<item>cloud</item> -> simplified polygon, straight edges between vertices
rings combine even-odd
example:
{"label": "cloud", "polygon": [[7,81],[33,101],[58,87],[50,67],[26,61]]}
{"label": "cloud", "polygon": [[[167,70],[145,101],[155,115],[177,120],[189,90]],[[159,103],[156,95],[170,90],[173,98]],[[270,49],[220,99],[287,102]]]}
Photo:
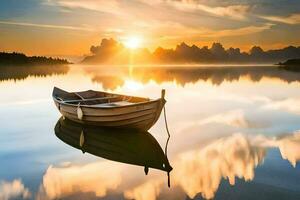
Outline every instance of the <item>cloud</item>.
{"label": "cloud", "polygon": [[[155,200],[161,189],[161,184],[165,183],[166,180],[161,177],[154,174],[148,174],[147,179],[149,181],[143,182],[141,179],[141,175],[133,178],[131,172],[127,165],[114,165],[109,161],[101,161],[75,166],[69,163],[56,167],[50,166],[47,170],[43,177],[43,181],[40,186],[40,190],[36,196],[38,200],[55,199],[71,196],[77,193],[88,194],[92,193],[96,198],[106,197],[108,191],[115,192],[120,192],[124,191],[124,196],[128,198],[134,198],[138,200]],[[131,182],[126,181],[130,178]]]}
{"label": "cloud", "polygon": [[[179,187],[191,198],[200,193],[204,198],[209,199],[213,198],[218,189],[220,184],[223,179],[228,180],[229,184],[235,185],[235,179],[239,178],[249,182],[255,178],[255,168],[262,163],[269,148],[277,148],[279,149],[283,159],[287,159],[294,167],[300,159],[300,131],[291,134],[277,137],[269,137],[262,135],[247,136],[241,133],[232,134],[231,136],[218,139],[205,146],[186,151],[176,155],[171,163],[174,169],[171,173],[171,181],[172,187]],[[113,193],[119,193],[123,192],[124,197],[129,199],[144,200],[154,200],[163,193],[166,186],[166,177],[159,174],[154,174],[150,173],[146,178],[141,178],[144,176],[135,176],[132,180],[132,174],[128,168],[123,168],[127,165],[114,165],[110,162],[103,161],[75,166],[67,163],[63,166],[57,167],[49,167],[44,175],[42,184],[37,199],[57,199],[80,193],[92,193],[99,197],[105,197],[110,190]]]}
{"label": "cloud", "polygon": [[[177,23],[166,22],[164,23],[155,23],[151,22],[153,23],[148,24],[148,30],[152,32],[157,32],[164,35],[159,39],[163,39],[168,40],[168,39],[175,40],[185,40],[193,38],[213,38],[232,37],[249,35],[258,33],[271,29],[271,28],[274,24],[269,23],[255,26],[248,26],[237,28],[217,30],[212,29],[204,27],[197,27],[197,28],[184,25],[185,24]],[[170,34],[169,30],[173,30]]]}
{"label": "cloud", "polygon": [[247,181],[253,180],[254,176],[254,169],[262,162],[265,155],[265,149],[254,146],[250,143],[248,138],[241,134],[234,134],[233,136],[221,139],[214,142],[202,149],[189,151],[181,154],[178,160],[174,164],[174,169],[177,169],[174,173],[174,181],[178,185],[180,185],[190,198],[194,198],[199,192],[205,198],[210,199],[214,197],[214,195],[218,188],[222,179],[227,179],[231,185],[235,185],[235,177],[243,178]]}
{"label": "cloud", "polygon": [[93,29],[88,27],[82,27],[70,26],[58,25],[42,24],[32,23],[22,22],[4,21],[0,21],[0,24],[9,25],[25,26],[34,27],[42,28],[59,29],[71,30],[88,31],[93,31]]}
{"label": "cloud", "polygon": [[[213,142],[204,148],[196,149],[181,153],[173,163],[174,169],[171,174],[172,183],[172,187],[181,187],[184,192],[191,198],[194,198],[199,193],[206,199],[212,199],[218,189],[222,179],[228,179],[230,184],[234,186],[236,177],[249,181],[253,180],[255,168],[262,162],[266,153],[264,148],[251,143],[251,139],[242,134],[234,134],[232,136],[220,139]],[[126,191],[125,193],[125,197],[139,200],[155,200],[162,191],[161,191],[165,182],[164,178],[154,180],[150,179],[133,188]]]}
{"label": "cloud", "polygon": [[235,110],[225,113],[219,114],[212,116],[200,121],[198,125],[202,125],[210,123],[220,123],[225,124],[231,126],[238,127],[242,127],[246,128],[249,127],[249,122],[245,119],[244,112],[241,110]]}
{"label": "cloud", "polygon": [[0,199],[3,200],[13,199],[14,198],[21,197],[24,199],[26,199],[30,198],[30,193],[28,189],[26,188],[25,187],[20,179],[16,179],[11,182],[4,181],[0,181]]}
{"label": "cloud", "polygon": [[234,29],[226,29],[218,31],[207,31],[207,32],[203,34],[203,36],[210,37],[224,37],[231,36],[229,37],[238,36],[249,35],[257,33],[270,29],[273,25],[274,24],[264,24],[266,25],[258,26],[250,26]]}
{"label": "cloud", "polygon": [[178,10],[190,12],[201,11],[209,14],[213,16],[224,17],[226,17],[238,20],[244,20],[251,6],[247,5],[239,5],[219,6],[214,7],[208,6],[199,2],[200,1],[188,0],[153,0],[155,1],[139,0],[150,5],[165,4],[177,9]]}
{"label": "cloud", "polygon": [[179,127],[178,125],[177,131],[180,132],[187,132],[185,131],[190,130],[193,128],[198,129],[200,125],[201,126],[209,124],[222,124],[234,127],[241,128],[248,128],[256,125],[253,125],[255,124],[249,122],[245,117],[243,110],[232,110],[230,111],[210,116],[204,119],[196,121],[182,122]]}
{"label": "cloud", "polygon": [[200,3],[195,1],[186,0],[182,0],[180,1],[166,1],[170,4],[176,7],[177,9],[187,11],[203,11],[212,15],[217,16],[224,17],[228,17],[234,19],[241,20],[245,19],[250,7],[248,6],[250,5],[233,5],[222,7],[211,7]]}
{"label": "cloud", "polygon": [[190,37],[195,37],[202,38],[200,37],[211,38],[230,37],[249,35],[257,33],[262,32],[271,28],[274,24],[266,24],[258,26],[248,26],[239,28],[231,29],[216,30],[210,29],[204,27],[200,28],[191,28],[183,26],[183,25],[175,27],[175,28],[179,29],[180,28],[183,30],[180,30],[181,35],[177,34],[183,37],[183,38]]}
{"label": "cloud", "polygon": [[300,113],[300,102],[299,104],[300,98],[288,98],[280,101],[275,101],[268,104],[263,107],[263,108],[267,109],[282,110],[299,115]]}
{"label": "cloud", "polygon": [[300,24],[300,14],[293,14],[289,16],[260,16],[260,17],[269,21],[276,22],[278,22],[292,25],[296,24]]}
{"label": "cloud", "polygon": [[114,166],[112,166],[110,162],[98,162],[87,164],[82,166],[78,166],[56,167],[50,166],[47,170],[43,178],[43,185],[41,186],[42,190],[38,196],[42,199],[46,198],[53,199],[60,198],[64,196],[70,195],[77,192],[85,192],[83,193],[93,192],[97,197],[101,197],[105,196],[108,190],[116,189],[121,182],[121,168]]}
{"label": "cloud", "polygon": [[145,200],[156,200],[156,198],[159,194],[161,191],[162,186],[163,182],[160,178],[156,179],[151,179],[148,181],[131,189],[127,190],[124,193],[124,197],[125,195],[126,199]]}
{"label": "cloud", "polygon": [[300,132],[296,132],[296,133],[286,136],[277,140],[277,145],[281,153],[283,159],[285,159],[289,161],[293,167],[296,167],[296,163],[300,160]]}
{"label": "cloud", "polygon": [[[172,187],[180,186],[190,198],[194,198],[199,193],[206,199],[213,199],[220,185],[222,179],[227,179],[231,185],[235,185],[235,178],[243,179],[246,181],[252,181],[255,176],[255,168],[262,163],[269,148],[279,148],[283,159],[287,159],[295,167],[300,158],[300,131],[283,137],[267,137],[263,135],[249,136],[239,133],[234,134],[230,136],[219,139],[202,148],[188,151],[182,153],[177,157],[173,163],[174,169],[171,174],[172,182]],[[160,194],[165,182],[165,178],[156,178],[155,180],[150,179],[131,189],[125,191],[125,197],[140,200],[155,200]]]}
{"label": "cloud", "polygon": [[96,11],[114,14],[119,15],[122,13],[119,7],[119,2],[116,0],[108,0],[110,1],[104,0],[50,0],[49,3],[52,4],[61,6],[65,8],[74,9],[78,8],[83,9]]}

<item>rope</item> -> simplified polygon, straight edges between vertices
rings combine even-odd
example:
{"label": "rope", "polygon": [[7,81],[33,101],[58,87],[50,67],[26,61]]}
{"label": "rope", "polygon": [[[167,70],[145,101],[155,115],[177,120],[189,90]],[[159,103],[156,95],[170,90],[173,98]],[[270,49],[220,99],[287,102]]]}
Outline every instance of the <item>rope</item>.
{"label": "rope", "polygon": [[167,148],[170,138],[170,131],[169,133],[167,118],[165,106],[163,107],[164,113],[164,117],[166,130],[168,134],[168,138],[165,146],[165,154],[167,158]]}
{"label": "rope", "polygon": [[[165,106],[163,107],[164,113],[164,117],[166,130],[168,134],[168,136],[165,147],[165,155],[167,159],[167,149],[170,138],[170,132],[169,132],[167,119],[166,110]],[[170,173],[168,170],[167,174],[168,178],[168,187],[170,187]]]}
{"label": "rope", "polygon": [[78,93],[76,91],[74,94],[83,100],[85,100],[85,98]]}

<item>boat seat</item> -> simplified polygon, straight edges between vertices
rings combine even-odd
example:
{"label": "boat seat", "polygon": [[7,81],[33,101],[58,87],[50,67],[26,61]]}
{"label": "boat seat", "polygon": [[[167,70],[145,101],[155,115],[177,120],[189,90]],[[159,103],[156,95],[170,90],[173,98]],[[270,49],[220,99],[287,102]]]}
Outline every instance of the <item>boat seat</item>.
{"label": "boat seat", "polygon": [[135,104],[127,101],[118,101],[116,102],[107,103],[97,104],[92,105],[90,106],[97,107],[112,107],[125,106]]}

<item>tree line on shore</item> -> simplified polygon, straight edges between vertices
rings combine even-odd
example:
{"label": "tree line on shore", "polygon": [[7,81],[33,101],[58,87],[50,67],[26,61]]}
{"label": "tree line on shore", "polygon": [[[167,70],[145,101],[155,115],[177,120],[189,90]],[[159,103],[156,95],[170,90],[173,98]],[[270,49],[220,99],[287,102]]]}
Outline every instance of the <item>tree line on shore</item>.
{"label": "tree line on shore", "polygon": [[[95,46],[91,46],[90,51],[90,55],[86,56],[81,62],[85,64],[219,64],[245,64],[249,63],[253,64],[260,63],[279,63],[282,65],[288,64],[293,61],[293,66],[296,60],[299,66],[300,51],[300,47],[290,46],[280,49],[264,51],[261,47],[257,46],[252,47],[249,52],[243,52],[238,48],[231,47],[226,50],[221,43],[213,43],[211,47],[206,46],[202,47],[199,47],[195,45],[188,45],[184,42],[178,45],[173,49],[167,49],[159,47],[152,52],[145,48],[134,49],[134,50],[126,48],[123,44],[113,39],[102,39],[101,43]],[[41,56],[27,56],[23,53],[11,52],[13,53],[0,52],[0,65],[14,66],[23,65],[58,65],[71,64],[68,60],[64,59]],[[284,62],[284,61],[293,59],[292,61]]]}
{"label": "tree line on shore", "polygon": [[65,59],[40,56],[26,56],[25,54],[21,53],[14,52],[10,53],[6,52],[0,52],[0,65],[12,65],[16,66],[23,65],[53,65],[72,64]]}
{"label": "tree line on shore", "polygon": [[237,63],[235,64],[244,63],[276,63],[295,58],[300,58],[300,47],[290,46],[280,49],[264,51],[261,47],[257,46],[252,47],[249,52],[243,52],[238,48],[231,47],[226,50],[221,43],[213,43],[211,47],[205,46],[201,47],[194,45],[188,45],[183,42],[175,47],[174,49],[167,49],[159,47],[152,52],[145,48],[143,48],[132,50],[128,49],[121,43],[113,39],[102,39],[101,43],[95,46],[91,46],[90,51],[91,55],[85,57],[82,62],[92,64],[102,63],[119,64],[126,64],[130,63],[137,64],[195,64],[204,63],[202,64],[216,63]]}

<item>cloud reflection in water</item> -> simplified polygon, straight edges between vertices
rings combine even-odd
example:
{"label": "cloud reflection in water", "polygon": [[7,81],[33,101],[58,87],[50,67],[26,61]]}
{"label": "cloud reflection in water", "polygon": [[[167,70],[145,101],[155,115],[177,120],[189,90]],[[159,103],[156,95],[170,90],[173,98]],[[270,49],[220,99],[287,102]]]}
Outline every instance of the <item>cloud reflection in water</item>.
{"label": "cloud reflection in water", "polygon": [[56,167],[50,166],[47,170],[43,178],[43,183],[42,188],[38,196],[42,199],[46,197],[50,199],[54,199],[59,198],[78,192],[86,193],[91,192],[95,193],[96,196],[101,197],[105,196],[108,190],[116,189],[121,182],[121,170],[120,168],[110,164],[109,162],[96,162],[80,166],[76,166]]}
{"label": "cloud reflection in water", "polygon": [[180,155],[174,166],[176,170],[174,174],[176,182],[186,191],[190,198],[193,198],[196,194],[201,193],[203,197],[210,199],[214,197],[214,195],[218,188],[222,178],[228,179],[231,185],[235,185],[235,177],[243,178],[247,181],[254,179],[254,170],[257,165],[261,163],[265,155],[265,149],[252,145],[246,137],[241,134],[235,134],[230,137],[220,139],[203,148],[203,149],[186,152]]}
{"label": "cloud reflection in water", "polygon": [[6,181],[1,181],[0,179],[0,199],[2,200],[6,200],[19,198],[26,199],[30,198],[31,195],[28,189],[29,188],[26,188],[20,179],[16,179],[10,182]]}
{"label": "cloud reflection in water", "polygon": [[[172,187],[180,187],[190,198],[194,198],[198,194],[207,199],[214,198],[222,179],[227,179],[230,185],[235,185],[235,179],[238,178],[247,181],[253,180],[255,176],[255,168],[262,163],[269,148],[279,148],[283,159],[288,159],[294,167],[299,159],[300,161],[300,131],[293,134],[274,138],[260,135],[252,136],[237,133],[230,136],[218,139],[201,148],[191,150],[178,154],[172,162],[175,170],[171,173]],[[165,184],[165,178],[151,175],[138,181],[134,184],[126,182],[130,177],[130,173],[127,173],[128,168],[123,165],[117,165],[107,161],[85,164],[81,166],[49,167],[43,178],[43,186],[45,195],[50,199],[63,197],[76,192],[92,192],[98,197],[104,197],[108,190],[115,191],[124,191],[123,195],[127,198],[141,200],[154,200],[166,189]]]}

